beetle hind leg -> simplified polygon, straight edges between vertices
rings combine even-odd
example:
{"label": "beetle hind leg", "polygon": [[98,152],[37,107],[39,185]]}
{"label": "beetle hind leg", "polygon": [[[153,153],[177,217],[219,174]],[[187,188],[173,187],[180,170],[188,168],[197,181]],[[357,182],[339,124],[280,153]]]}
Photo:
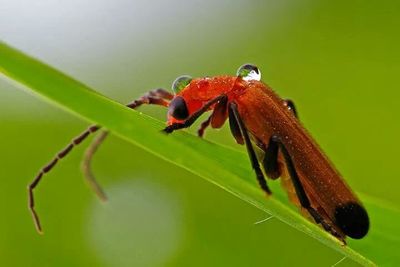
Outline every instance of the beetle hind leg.
{"label": "beetle hind leg", "polygon": [[296,194],[301,206],[309,213],[316,223],[321,225],[325,230],[340,240],[345,244],[344,235],[336,231],[335,227],[326,220],[316,209],[312,207],[309,199],[300,180],[291,157],[288,152],[285,146],[281,141],[281,139],[277,136],[272,136],[269,145],[276,143],[279,147],[279,148],[283,155],[289,175],[292,181]]}

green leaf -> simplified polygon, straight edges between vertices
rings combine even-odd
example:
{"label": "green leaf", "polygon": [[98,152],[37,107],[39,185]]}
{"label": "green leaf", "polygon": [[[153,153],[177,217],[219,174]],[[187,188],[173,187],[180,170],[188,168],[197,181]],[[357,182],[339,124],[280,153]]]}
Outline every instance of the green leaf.
{"label": "green leaf", "polygon": [[161,122],[126,107],[101,95],[79,82],[44,64],[0,42],[0,72],[7,79],[21,85],[26,90],[31,91],[53,104],[57,104],[61,107],[87,120],[104,126],[118,136],[132,143],[215,184],[256,207],[272,215],[291,226],[315,238],[327,246],[366,266],[374,266],[373,261],[382,265],[393,264],[400,261],[400,256],[396,250],[399,243],[400,233],[399,228],[394,222],[400,221],[400,211],[388,204],[380,200],[364,196],[362,198],[369,212],[372,224],[370,234],[362,240],[349,240],[349,246],[342,246],[340,242],[317,226],[304,218],[291,205],[287,204],[286,195],[278,193],[267,199],[256,183],[246,154],[223,146],[200,139],[184,131],[180,131],[168,136],[159,132],[165,125]]}

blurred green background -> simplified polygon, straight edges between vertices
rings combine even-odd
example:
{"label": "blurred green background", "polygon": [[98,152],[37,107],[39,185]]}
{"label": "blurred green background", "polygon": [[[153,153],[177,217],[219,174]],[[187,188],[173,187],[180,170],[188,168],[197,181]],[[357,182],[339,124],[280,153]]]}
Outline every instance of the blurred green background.
{"label": "blurred green background", "polygon": [[[398,104],[399,49],[400,5],[394,1],[257,1],[106,1],[0,1],[0,39],[56,67],[114,99],[126,103],[152,88],[161,87],[169,88],[175,77],[182,74],[196,76],[234,74],[239,65],[249,62],[257,64],[262,72],[262,78],[283,97],[294,99],[303,122],[341,172],[354,190],[400,205],[398,157],[400,130]],[[0,80],[0,178],[0,211],[0,266],[288,266],[331,266],[342,258],[341,254],[326,247],[317,241],[274,219],[262,224],[253,225],[267,215],[232,195],[193,175],[115,137],[109,138],[95,158],[94,170],[110,198],[109,203],[101,204],[82,181],[79,163],[87,142],[77,149],[45,178],[37,192],[38,211],[42,217],[45,235],[37,235],[26,207],[26,186],[45,163],[75,135],[85,128],[87,123]],[[226,128],[219,131],[207,131],[206,138],[236,147]],[[164,120],[166,111],[158,107],[144,107],[142,111]],[[347,258],[337,266],[358,266]]]}

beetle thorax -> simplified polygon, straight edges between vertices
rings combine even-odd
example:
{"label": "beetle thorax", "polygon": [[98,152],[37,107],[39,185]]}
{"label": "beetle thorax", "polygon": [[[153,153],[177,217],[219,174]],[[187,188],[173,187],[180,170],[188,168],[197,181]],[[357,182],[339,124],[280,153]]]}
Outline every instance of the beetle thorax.
{"label": "beetle thorax", "polygon": [[191,82],[180,94],[183,97],[187,100],[203,101],[207,101],[220,95],[228,92],[233,89],[237,77],[233,76],[218,76],[214,77],[206,77],[194,79]]}

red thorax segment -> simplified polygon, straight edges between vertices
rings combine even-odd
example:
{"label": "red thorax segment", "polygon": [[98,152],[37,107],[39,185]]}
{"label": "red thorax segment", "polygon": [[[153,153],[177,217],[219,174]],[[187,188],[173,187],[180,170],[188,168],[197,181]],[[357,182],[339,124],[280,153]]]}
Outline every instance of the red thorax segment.
{"label": "red thorax segment", "polygon": [[[246,88],[247,82],[236,76],[231,76],[223,75],[225,76],[206,77],[193,79],[188,86],[181,91],[175,96],[180,96],[184,98],[190,115],[198,110],[206,103],[212,99],[222,94],[226,94],[229,100],[233,99],[238,94],[244,89]],[[182,122],[181,120],[178,120],[169,115],[168,114],[167,125]],[[209,109],[212,110],[213,106]]]}

